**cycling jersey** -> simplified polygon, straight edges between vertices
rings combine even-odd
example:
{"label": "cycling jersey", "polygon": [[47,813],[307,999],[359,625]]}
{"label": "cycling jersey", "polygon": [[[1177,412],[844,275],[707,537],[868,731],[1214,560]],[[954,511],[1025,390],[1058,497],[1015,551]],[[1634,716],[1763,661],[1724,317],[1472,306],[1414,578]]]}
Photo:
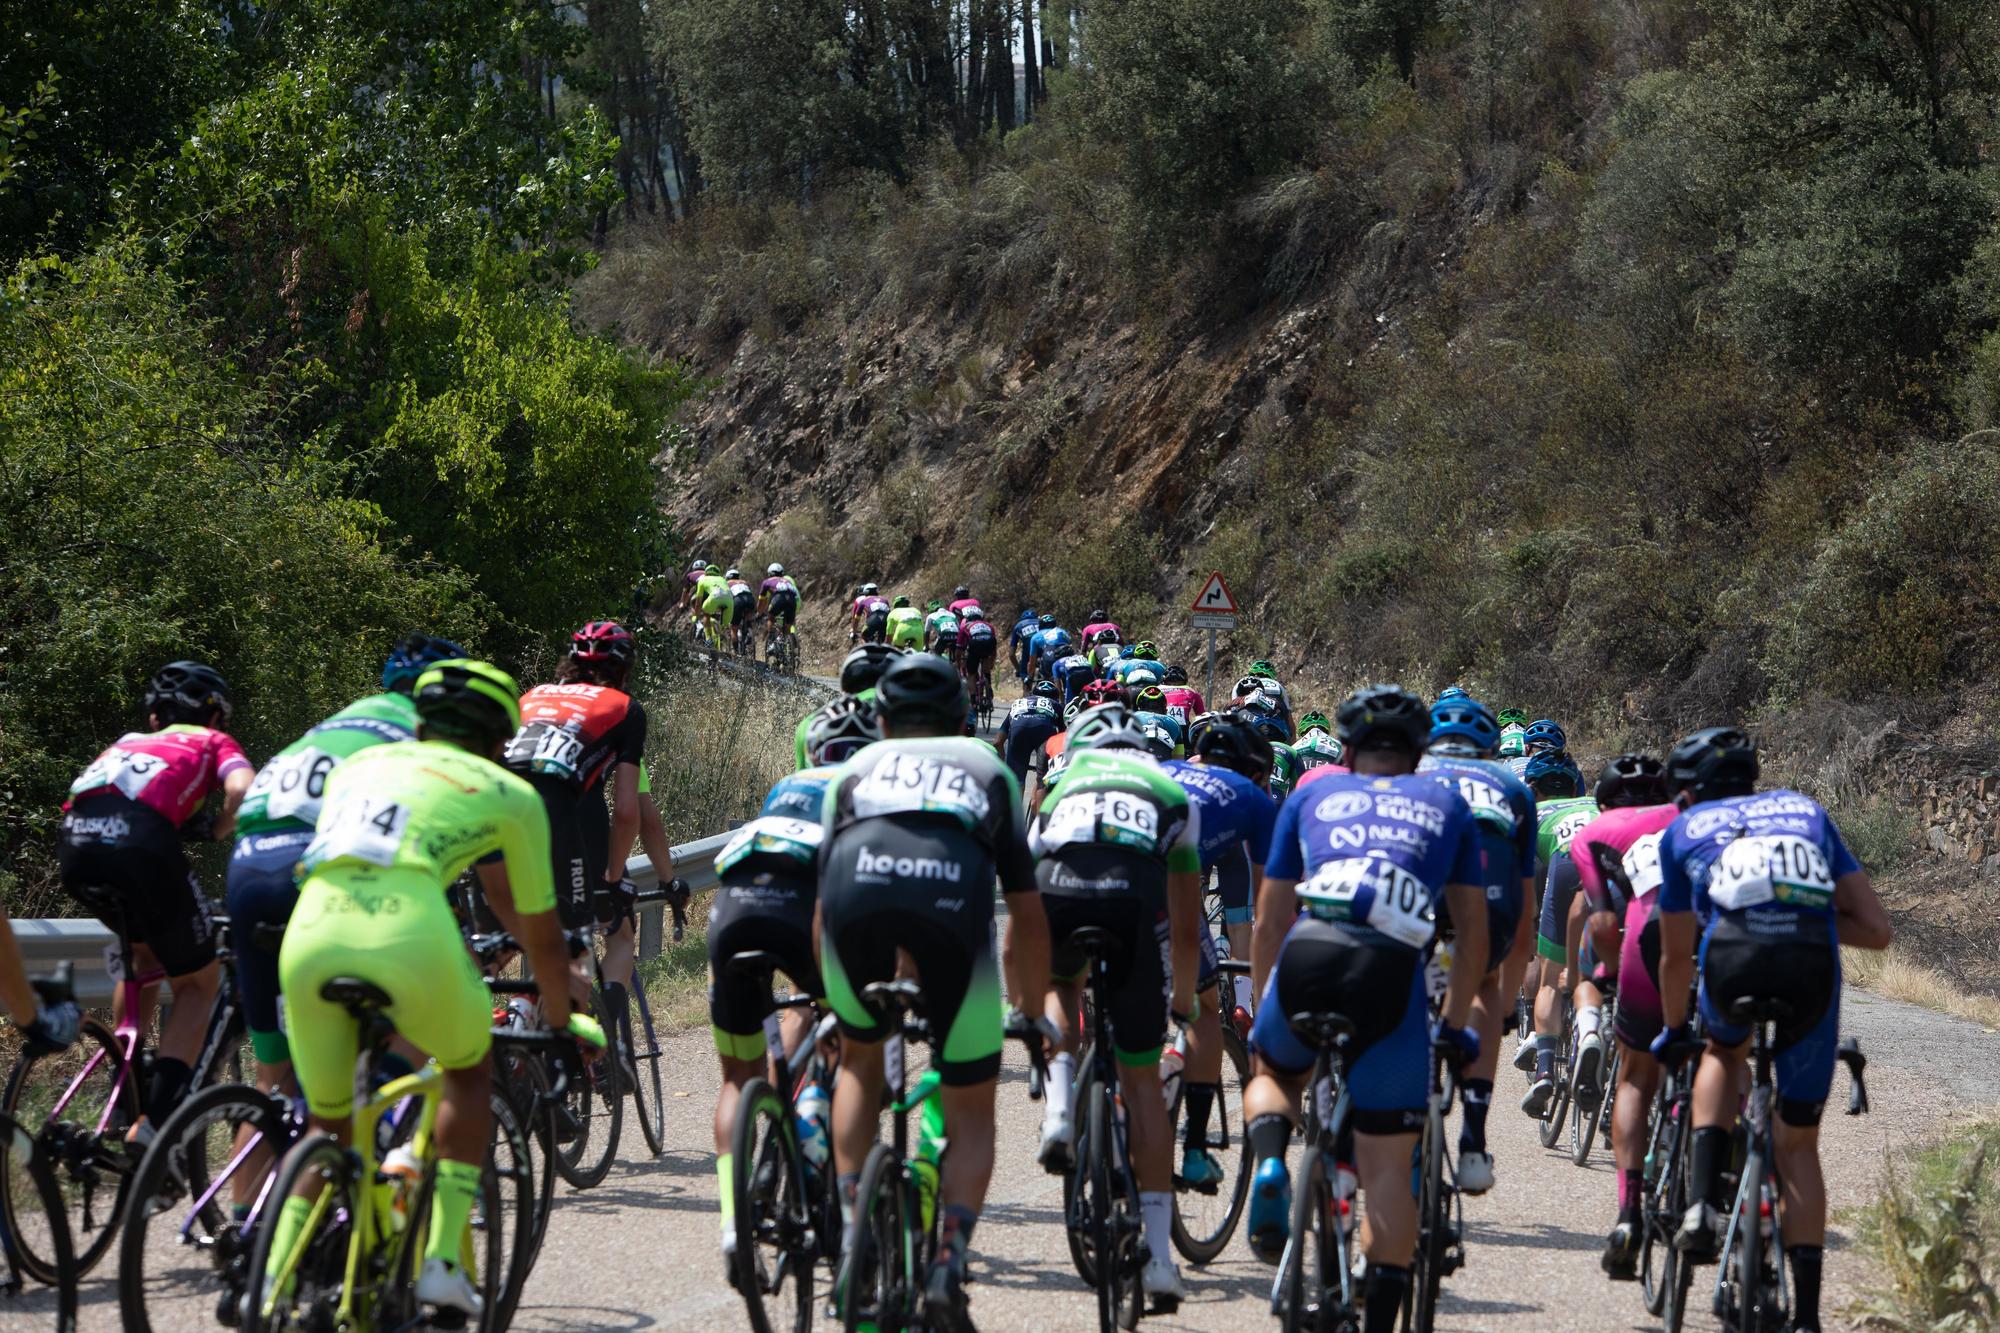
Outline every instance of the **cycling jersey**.
{"label": "cycling jersey", "polygon": [[800,594],[795,581],[788,576],[773,576],[765,579],[759,587],[759,596],[774,599],[787,596],[796,601]]}
{"label": "cycling jersey", "polygon": [[696,581],[695,601],[705,609],[710,609],[719,598],[728,598],[733,606],[728,581],[722,574],[712,569],[703,573]]}
{"label": "cycling jersey", "polygon": [[1184,726],[1207,711],[1205,701],[1198,691],[1183,685],[1163,685],[1167,706],[1167,712],[1181,721]]}
{"label": "cycling jersey", "polygon": [[1110,643],[1123,643],[1123,636],[1119,626],[1110,622],[1095,622],[1084,627],[1081,633],[1081,642],[1092,647],[1097,646],[1099,635],[1108,631],[1112,637]]}
{"label": "cycling jersey", "polygon": [[895,646],[922,649],[924,640],[924,621],[922,615],[912,607],[890,609],[887,615],[887,627],[890,643]]}
{"label": "cycling jersey", "polygon": [[1278,807],[1271,797],[1251,780],[1224,766],[1175,760],[1162,766],[1169,776],[1185,790],[1197,813],[1200,857],[1202,873],[1214,872],[1226,924],[1242,924],[1252,920],[1251,870],[1267,861]]}
{"label": "cycling jersey", "polygon": [[927,641],[934,640],[940,644],[956,644],[959,632],[959,622],[957,617],[949,611],[942,609],[929,614],[924,620],[924,632]]}
{"label": "cycling jersey", "polygon": [[1002,1039],[1001,997],[994,944],[994,884],[1004,893],[1034,892],[1036,885],[1026,843],[1018,787],[990,744],[954,737],[880,741],[851,758],[832,776],[824,804],[820,892],[822,973],[829,1003],[849,1037],[869,1042],[885,1039],[889,1030],[858,998],[865,985],[894,976],[899,946],[917,960],[937,1049],[936,1069],[946,1086],[974,1086],[997,1077]]}
{"label": "cycling jersey", "polygon": [[1569,849],[1574,834],[1599,816],[1599,809],[1594,797],[1570,797],[1537,802],[1537,818],[1536,863],[1545,870],[1554,855]]}
{"label": "cycling jersey", "polygon": [[1066,747],[1067,731],[1057,731],[1047,742],[1042,750],[1041,781],[1044,789],[1059,778],[1067,764],[1068,758]]}
{"label": "cycling jersey", "polygon": [[757,594],[747,582],[740,580],[728,581],[727,587],[734,601],[736,615],[739,620],[747,620],[756,605]]}
{"label": "cycling jersey", "polygon": [[609,686],[579,682],[538,685],[520,698],[521,728],[507,745],[502,761],[509,769],[534,778],[539,785],[560,783],[579,793],[595,789],[615,762],[641,763],[647,723],[643,706],[624,692]]}
{"label": "cycling jersey", "polygon": [[1160,684],[1164,677],[1164,667],[1155,660],[1129,657],[1121,657],[1106,670],[1106,677],[1125,687],[1135,689],[1148,685]]}
{"label": "cycling jersey", "polygon": [[386,692],[364,697],[325,719],[271,758],[257,774],[239,810],[237,824],[238,838],[284,830],[309,832],[317,821],[327,777],[336,765],[359,750],[381,744],[415,739],[418,718],[410,696]]}
{"label": "cycling jersey", "polygon": [[1083,688],[1097,678],[1089,658],[1080,654],[1072,654],[1050,663],[1049,676],[1062,689],[1064,706],[1080,694]]}
{"label": "cycling jersey", "polygon": [[1268,786],[1271,794],[1277,801],[1283,802],[1291,795],[1300,777],[1300,769],[1297,758],[1290,746],[1278,741],[1271,741],[1273,764]]}
{"label": "cycling jersey", "polygon": [[1184,757],[1185,745],[1185,729],[1181,723],[1169,714],[1149,711],[1138,711],[1133,714],[1134,725],[1150,738],[1157,738],[1165,742],[1172,758]]}
{"label": "cycling jersey", "polygon": [[1010,649],[1018,659],[1025,656],[1031,639],[1039,630],[1039,618],[1031,614],[1025,614],[1013,625],[1009,638]]}
{"label": "cycling jersey", "polygon": [[951,614],[962,619],[968,609],[983,609],[977,598],[966,598],[952,601],[946,608]]}
{"label": "cycling jersey", "polygon": [[220,730],[178,723],[153,733],[129,732],[101,752],[72,783],[62,808],[67,812],[81,799],[113,793],[159,814],[176,827],[184,823],[210,794],[231,774],[252,767],[236,740]]}
{"label": "cycling jersey", "polygon": [[[1658,976],[1660,949],[1657,902],[1660,879],[1660,845],[1666,828],[1680,815],[1674,804],[1609,809],[1576,831],[1569,844],[1569,855],[1576,868],[1580,889],[1593,911],[1614,911],[1620,918],[1622,935],[1618,963],[1618,1001],[1614,1024],[1617,1038],[1637,1051],[1646,1049],[1663,1025]],[[1601,874],[1591,851],[1596,845],[1618,854],[1634,895],[1629,902],[1621,902]]]}
{"label": "cycling jersey", "polygon": [[960,622],[959,637],[964,645],[968,662],[991,659],[997,652],[997,640],[993,627],[984,620],[968,620]]}
{"label": "cycling jersey", "polygon": [[1291,747],[1298,763],[1301,778],[1315,769],[1340,763],[1343,753],[1340,743],[1325,732],[1316,728],[1310,731]]}
{"label": "cycling jersey", "polygon": [[369,747],[340,764],[329,778],[314,838],[299,861],[304,883],[279,956],[286,1028],[297,1077],[315,1114],[336,1119],[350,1113],[358,1032],[351,1017],[319,994],[324,982],[341,975],[370,981],[392,997],[387,1013],[398,1031],[450,1070],[474,1067],[490,1047],[491,999],[463,943],[445,896],[446,887],[475,860],[497,850],[505,859],[514,906],[522,913],[548,912],[554,905],[547,824],[542,801],[525,780],[478,756],[445,743],[409,741]]}
{"label": "cycling jersey", "polygon": [[995,737],[995,743],[1018,784],[1024,782],[1029,768],[1036,754],[1062,727],[1060,715],[1052,702],[1037,695],[1013,702]]}
{"label": "cycling jersey", "polygon": [[1542,885],[1537,927],[1537,953],[1559,964],[1567,963],[1568,920],[1580,879],[1577,865],[1566,857],[1574,833],[1597,816],[1598,808],[1593,797],[1580,797],[1538,801],[1535,880]]}
{"label": "cycling jersey", "polygon": [[1030,660],[1039,668],[1045,668],[1057,660],[1070,655],[1072,641],[1067,631],[1058,626],[1038,631],[1031,639],[1029,647]]}
{"label": "cycling jersey", "polygon": [[[1473,815],[1484,852],[1484,871],[1476,881],[1486,888],[1489,941],[1488,968],[1497,968],[1514,949],[1525,903],[1523,881],[1534,874],[1537,807],[1533,793],[1501,765],[1489,760],[1427,754],[1419,764],[1419,773],[1454,789],[1465,801]],[[1460,929],[1471,929],[1471,923],[1462,923]]]}

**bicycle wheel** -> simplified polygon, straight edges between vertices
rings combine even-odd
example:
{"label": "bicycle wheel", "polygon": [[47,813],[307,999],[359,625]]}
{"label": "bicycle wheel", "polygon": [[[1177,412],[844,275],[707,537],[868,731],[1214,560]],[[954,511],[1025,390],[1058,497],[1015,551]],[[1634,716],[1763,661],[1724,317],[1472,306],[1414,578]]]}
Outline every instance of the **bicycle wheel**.
{"label": "bicycle wheel", "polygon": [[555,1110],[544,1098],[551,1082],[542,1058],[496,1042],[496,1084],[507,1097],[516,1119],[527,1133],[529,1152],[533,1160],[534,1210],[530,1239],[531,1252],[538,1254],[544,1238],[552,1206],[556,1179]]}
{"label": "bicycle wheel", "polygon": [[[557,1151],[555,1166],[562,1179],[579,1191],[601,1183],[615,1158],[623,1115],[624,1096],[620,1090],[615,1053],[607,1053],[604,1057],[588,1062],[582,1074],[571,1078],[557,1117]],[[593,1012],[603,1014],[606,1010],[601,994],[593,990]]]}
{"label": "bicycle wheel", "polygon": [[[77,1283],[63,1200],[52,1164],[24,1129],[9,1117],[0,1114],[0,1154],[5,1156],[4,1168],[10,1175],[19,1171],[22,1212],[27,1211],[27,1191],[31,1188],[42,1218],[42,1242],[61,1276],[51,1286],[53,1296],[47,1299],[15,1293],[13,1300],[43,1308],[54,1305],[54,1326],[59,1333],[73,1333],[77,1326]],[[13,1232],[0,1233],[0,1258],[6,1262],[1,1275],[18,1282],[19,1250],[12,1242]]]}
{"label": "bicycle wheel", "polygon": [[1558,1049],[1554,1075],[1554,1095],[1546,1118],[1539,1127],[1538,1132],[1541,1145],[1546,1149],[1554,1149],[1560,1140],[1571,1104],[1574,1065],[1572,1045],[1575,1031],[1571,1029]]}
{"label": "bicycle wheel", "polygon": [[[651,1154],[656,1157],[663,1151],[664,1093],[660,1063],[662,1056],[641,987],[634,985],[620,1027],[631,1082],[634,1114],[643,1138]],[[633,1016],[636,1009],[639,1021],[635,1023]]]}
{"label": "bicycle wheel", "polygon": [[1645,1160],[1656,1175],[1641,1201],[1641,1249],[1639,1267],[1643,1301],[1647,1314],[1658,1318],[1663,1312],[1668,1286],[1675,1275],[1672,1233],[1675,1220],[1674,1200],[1679,1178],[1675,1126],[1664,1085],[1653,1095]]}
{"label": "bicycle wheel", "polygon": [[1587,1165],[1591,1151],[1597,1140],[1607,1109],[1615,1099],[1615,1079],[1617,1064],[1615,1055],[1608,1055],[1601,1065],[1600,1074],[1603,1083],[1594,1106],[1586,1108],[1579,1102],[1575,1102],[1575,1113],[1572,1124],[1571,1161],[1578,1166]]}
{"label": "bicycle wheel", "polygon": [[871,1149],[858,1182],[855,1203],[854,1243],[843,1259],[835,1291],[845,1332],[854,1333],[864,1328],[894,1330],[922,1326],[922,1274],[916,1267],[922,1252],[920,1215],[904,1176],[904,1167],[889,1145],[878,1143]]}
{"label": "bicycle wheel", "polygon": [[[154,1317],[174,1326],[232,1316],[241,1297],[255,1215],[262,1209],[271,1172],[292,1141],[294,1131],[283,1101],[252,1086],[223,1084],[197,1091],[169,1118],[146,1153],[133,1180],[120,1247],[118,1276],[121,1323],[126,1330],[150,1331]],[[248,1222],[238,1220],[231,1211],[237,1203],[253,1208]]]}
{"label": "bicycle wheel", "polygon": [[1097,1084],[1091,1069],[1092,1053],[1088,1049],[1078,1058],[1082,1072],[1078,1079],[1072,1104],[1073,1114],[1078,1120],[1070,1170],[1063,1175],[1063,1197],[1066,1241],[1074,1268],[1086,1286],[1096,1287],[1098,1243],[1096,1209],[1099,1199],[1091,1187],[1090,1178],[1096,1141],[1093,1137],[1094,1121],[1088,1109],[1096,1099]]}
{"label": "bicycle wheel", "polygon": [[1433,1329],[1442,1280],[1445,1251],[1448,1241],[1448,1202],[1445,1191],[1444,1126],[1442,1111],[1434,1106],[1428,1115],[1421,1141],[1419,1212],[1419,1235],[1411,1286],[1405,1306],[1405,1328],[1411,1333],[1429,1333]]}
{"label": "bicycle wheel", "polygon": [[1095,1088],[1087,1109],[1092,1150],[1084,1169],[1090,1206],[1092,1240],[1100,1330],[1105,1333],[1121,1328],[1131,1328],[1137,1317],[1130,1277],[1137,1277],[1136,1238],[1131,1234],[1125,1209],[1120,1207],[1113,1158],[1117,1150],[1112,1136],[1117,1132],[1112,1122],[1112,1094],[1100,1085]]}
{"label": "bicycle wheel", "polygon": [[733,1172],[731,1185],[737,1236],[733,1282],[744,1299],[754,1333],[806,1332],[812,1323],[814,1248],[805,1202],[805,1168],[786,1102],[766,1080],[753,1077],[740,1095],[732,1137]]}
{"label": "bicycle wheel", "polygon": [[290,1255],[281,1256],[279,1282],[269,1281],[278,1207],[262,1209],[245,1281],[243,1326],[252,1333],[271,1333],[315,1327],[332,1328],[341,1297],[352,1226],[361,1202],[351,1157],[329,1133],[314,1133],[293,1146],[283,1159],[274,1177],[269,1199],[280,1202],[300,1193],[314,1200],[307,1228],[295,1241]]}
{"label": "bicycle wheel", "polygon": [[1288,1333],[1313,1333],[1334,1328],[1340,1302],[1340,1275],[1345,1269],[1344,1248],[1335,1213],[1336,1205],[1327,1176],[1328,1161],[1317,1146],[1309,1147],[1301,1158],[1291,1221],[1291,1240],[1285,1253],[1280,1281],[1282,1294],[1281,1327]]}
{"label": "bicycle wheel", "polygon": [[[1241,1095],[1249,1080],[1249,1062],[1242,1041],[1227,1023],[1221,1029],[1225,1063],[1206,1137],[1209,1154],[1224,1168],[1224,1179],[1201,1188],[1187,1184],[1177,1172],[1173,1179],[1172,1239],[1175,1249],[1192,1264],[1208,1264],[1222,1253],[1238,1225],[1246,1203],[1251,1167],[1241,1114]],[[1170,1124],[1180,1130],[1187,1085],[1184,1076],[1171,1108]]]}
{"label": "bicycle wheel", "polygon": [[1659,1234],[1666,1253],[1663,1269],[1661,1316],[1665,1333],[1682,1333],[1692,1288],[1694,1264],[1673,1245],[1673,1233],[1686,1206],[1687,1139],[1683,1124],[1677,1121],[1674,1136],[1674,1151],[1668,1167],[1672,1174],[1667,1193],[1666,1215],[1661,1219]]}
{"label": "bicycle wheel", "polygon": [[488,1147],[481,1201],[472,1218],[473,1239],[482,1263],[478,1270],[489,1293],[481,1327],[495,1333],[509,1326],[538,1252],[536,1220],[538,1193],[531,1140],[508,1098],[496,1088],[491,1097],[493,1128]]}
{"label": "bicycle wheel", "polygon": [[[113,1243],[134,1167],[123,1137],[139,1117],[137,1078],[121,1076],[125,1061],[114,1036],[100,1021],[85,1019],[76,1045],[54,1056],[20,1056],[0,1101],[0,1110],[31,1131],[50,1164],[62,1197],[72,1251],[71,1276],[80,1279],[98,1264]],[[0,1219],[15,1242],[21,1271],[39,1283],[53,1284],[63,1272],[55,1260],[47,1215],[42,1210],[38,1189],[19,1166],[11,1165],[0,1187]]]}

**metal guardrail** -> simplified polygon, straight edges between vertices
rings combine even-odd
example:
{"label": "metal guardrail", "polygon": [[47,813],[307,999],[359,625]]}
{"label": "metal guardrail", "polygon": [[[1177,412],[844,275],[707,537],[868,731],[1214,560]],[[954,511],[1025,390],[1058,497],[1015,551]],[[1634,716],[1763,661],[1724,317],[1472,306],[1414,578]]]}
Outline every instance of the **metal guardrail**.
{"label": "metal guardrail", "polygon": [[[115,943],[112,931],[93,918],[18,919],[11,923],[30,976],[51,975],[62,962],[70,962],[74,973],[73,984],[79,1000],[87,1005],[108,1005],[115,989],[106,963]],[[673,847],[676,874],[697,892],[716,886],[714,859],[730,836],[726,832]],[[640,906],[640,958],[656,956],[664,946],[663,901],[656,898]],[[628,860],[628,873],[643,895],[660,887],[659,873],[642,854]]]}

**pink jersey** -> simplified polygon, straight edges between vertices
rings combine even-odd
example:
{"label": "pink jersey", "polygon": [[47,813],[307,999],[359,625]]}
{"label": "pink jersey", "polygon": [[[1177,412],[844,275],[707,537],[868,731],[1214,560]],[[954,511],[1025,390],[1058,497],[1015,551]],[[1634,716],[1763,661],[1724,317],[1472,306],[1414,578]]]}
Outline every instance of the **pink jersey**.
{"label": "pink jersey", "polygon": [[872,595],[857,598],[852,604],[852,615],[858,618],[865,617],[875,610],[888,610],[890,605],[888,601],[880,596]]}
{"label": "pink jersey", "polygon": [[1185,723],[1207,711],[1201,694],[1187,685],[1163,686],[1167,713]]}
{"label": "pink jersey", "polygon": [[[1601,844],[1622,855],[1644,836],[1666,829],[1680,813],[1679,807],[1672,804],[1615,808],[1604,812],[1576,832],[1570,842],[1570,854],[1578,872],[1579,886],[1593,909],[1609,911],[1610,903],[1603,879],[1588,848],[1589,843]],[[1635,882],[1634,887],[1642,897],[1658,888],[1659,880],[1656,872],[1649,882]]]}
{"label": "pink jersey", "polygon": [[1109,630],[1116,641],[1122,643],[1123,639],[1122,631],[1117,625],[1107,622],[1098,622],[1084,627],[1080,641],[1087,646],[1094,646],[1098,633]]}
{"label": "pink jersey", "polygon": [[951,612],[962,619],[965,611],[970,608],[982,608],[977,598],[966,598],[952,601],[948,607]]}
{"label": "pink jersey", "polygon": [[1294,794],[1319,778],[1329,775],[1351,773],[1351,768],[1343,764],[1323,764],[1315,767],[1305,772],[1297,781],[1293,789]]}
{"label": "pink jersey", "polygon": [[64,809],[82,797],[113,791],[154,809],[178,826],[196,810],[207,795],[232,773],[253,767],[236,741],[224,732],[191,725],[176,725],[154,733],[128,733],[100,754],[72,785]]}

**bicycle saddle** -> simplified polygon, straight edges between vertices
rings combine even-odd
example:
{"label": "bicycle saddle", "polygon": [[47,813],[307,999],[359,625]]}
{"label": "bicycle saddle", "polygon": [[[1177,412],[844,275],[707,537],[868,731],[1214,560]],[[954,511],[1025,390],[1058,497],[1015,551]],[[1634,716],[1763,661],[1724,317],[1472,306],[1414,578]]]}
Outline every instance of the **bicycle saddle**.
{"label": "bicycle saddle", "polygon": [[1323,1047],[1343,1044],[1353,1038],[1354,1030],[1352,1022],[1343,1015],[1331,1012],[1309,1012],[1291,1015],[1288,1021],[1295,1032]]}
{"label": "bicycle saddle", "polygon": [[1728,1015],[1732,1025],[1747,1026],[1766,1021],[1782,1024],[1787,1023],[1795,1017],[1795,1007],[1787,1001],[1773,997],[1747,996],[1735,1000],[1730,1006]]}
{"label": "bicycle saddle", "polygon": [[1096,955],[1109,951],[1117,942],[1117,938],[1110,930],[1096,926],[1082,926],[1068,933],[1068,941],[1089,954]]}
{"label": "bicycle saddle", "polygon": [[780,967],[780,961],[774,954],[760,950],[737,952],[725,962],[724,974],[753,977],[768,977]]}
{"label": "bicycle saddle", "polygon": [[924,997],[918,982],[906,979],[872,983],[863,988],[861,999],[870,1009],[879,1012],[890,1012],[899,1009],[910,1014],[918,1011],[924,1003]]}
{"label": "bicycle saddle", "polygon": [[345,976],[332,978],[320,987],[320,997],[358,1015],[372,1014],[388,1007],[392,1002],[391,997],[383,990],[369,981]]}

